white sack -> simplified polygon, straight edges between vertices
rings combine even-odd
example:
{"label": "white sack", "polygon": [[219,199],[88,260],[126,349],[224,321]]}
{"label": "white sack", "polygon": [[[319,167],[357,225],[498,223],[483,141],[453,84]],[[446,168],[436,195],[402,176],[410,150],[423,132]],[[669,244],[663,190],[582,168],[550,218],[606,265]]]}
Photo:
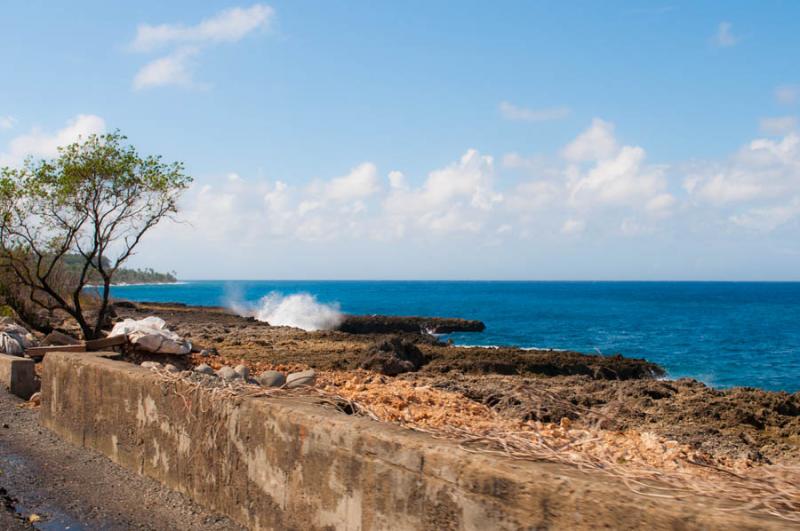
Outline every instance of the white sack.
{"label": "white sack", "polygon": [[0,352],[11,355],[21,355],[24,353],[24,349],[18,340],[9,334],[4,332],[0,332]]}
{"label": "white sack", "polygon": [[174,332],[167,329],[166,322],[162,319],[151,315],[141,320],[126,319],[116,324],[108,336],[127,335],[130,342],[142,350],[155,353],[187,355],[191,350],[191,343],[184,340]]}
{"label": "white sack", "polygon": [[11,319],[7,317],[0,319],[0,352],[12,355],[22,355],[25,349],[34,346],[34,338],[31,333],[23,327],[17,324]]}

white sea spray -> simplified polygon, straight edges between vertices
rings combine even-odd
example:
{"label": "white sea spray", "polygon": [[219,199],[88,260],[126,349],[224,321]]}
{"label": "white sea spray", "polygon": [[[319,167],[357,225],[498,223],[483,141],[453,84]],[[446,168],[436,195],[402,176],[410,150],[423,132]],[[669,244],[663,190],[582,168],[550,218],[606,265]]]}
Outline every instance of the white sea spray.
{"label": "white sea spray", "polygon": [[277,292],[271,292],[254,303],[235,300],[229,298],[228,306],[240,315],[252,317],[259,321],[266,322],[273,326],[288,326],[310,331],[335,329],[341,324],[344,318],[338,303],[327,304],[319,302],[313,295],[306,293],[298,293],[285,296]]}

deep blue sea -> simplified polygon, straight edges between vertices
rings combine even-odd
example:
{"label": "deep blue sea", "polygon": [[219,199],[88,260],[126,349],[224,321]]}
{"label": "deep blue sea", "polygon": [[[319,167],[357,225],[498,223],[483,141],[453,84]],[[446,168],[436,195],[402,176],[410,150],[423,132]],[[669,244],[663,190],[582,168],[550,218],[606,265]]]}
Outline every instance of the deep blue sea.
{"label": "deep blue sea", "polygon": [[505,345],[564,349],[647,358],[664,366],[671,378],[692,377],[717,387],[748,386],[793,392],[800,390],[800,283],[722,282],[614,282],[374,281],[198,281],[169,285],[122,286],[113,288],[112,296],[141,301],[182,302],[195,305],[226,305],[232,300],[254,303],[272,291],[287,296],[299,293],[310,293],[321,303],[338,304],[344,313],[439,316],[479,319],[486,323],[485,332],[450,335],[458,345]]}

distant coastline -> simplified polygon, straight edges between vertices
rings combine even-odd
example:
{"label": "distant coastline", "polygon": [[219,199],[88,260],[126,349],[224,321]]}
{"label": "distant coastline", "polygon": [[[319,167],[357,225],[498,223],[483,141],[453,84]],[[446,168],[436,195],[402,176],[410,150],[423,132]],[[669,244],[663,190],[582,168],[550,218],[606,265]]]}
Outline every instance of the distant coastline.
{"label": "distant coastline", "polygon": [[[173,280],[175,281],[162,281],[120,282],[113,282],[109,284],[113,287],[121,287],[144,286],[180,285],[190,284],[190,281]],[[87,284],[85,288],[98,288],[102,287],[102,284]]]}
{"label": "distant coastline", "polygon": [[[113,272],[111,284],[115,286],[134,285],[146,285],[151,284],[155,285],[168,284],[172,284],[178,281],[176,272],[161,272],[157,271],[152,268],[128,268],[122,267]],[[80,275],[84,265],[84,261],[83,257],[77,254],[68,254],[63,257],[63,265],[67,272],[71,273],[76,276]],[[86,287],[96,287],[102,285],[102,278],[98,271],[90,269],[88,274]],[[111,271],[111,263],[107,258],[102,257],[102,265],[106,271]]]}

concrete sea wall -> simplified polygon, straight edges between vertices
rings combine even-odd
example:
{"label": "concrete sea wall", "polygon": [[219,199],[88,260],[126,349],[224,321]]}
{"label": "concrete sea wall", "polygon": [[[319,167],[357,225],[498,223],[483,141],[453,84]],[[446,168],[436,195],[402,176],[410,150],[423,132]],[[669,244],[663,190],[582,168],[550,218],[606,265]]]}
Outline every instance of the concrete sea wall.
{"label": "concrete sea wall", "polygon": [[5,354],[0,354],[0,387],[17,396],[24,399],[28,399],[37,389],[34,370],[34,360]]}
{"label": "concrete sea wall", "polygon": [[43,361],[41,423],[75,444],[95,449],[121,465],[151,477],[252,529],[347,529],[360,530],[393,529],[401,530],[591,528],[780,528],[776,521],[718,511],[716,502],[700,499],[677,501],[638,496],[605,475],[589,474],[561,465],[529,462],[467,452],[453,443],[335,411],[298,399],[250,398],[224,399],[207,389],[196,389],[185,383],[165,383],[149,370],[101,356],[72,353],[49,353]]}

